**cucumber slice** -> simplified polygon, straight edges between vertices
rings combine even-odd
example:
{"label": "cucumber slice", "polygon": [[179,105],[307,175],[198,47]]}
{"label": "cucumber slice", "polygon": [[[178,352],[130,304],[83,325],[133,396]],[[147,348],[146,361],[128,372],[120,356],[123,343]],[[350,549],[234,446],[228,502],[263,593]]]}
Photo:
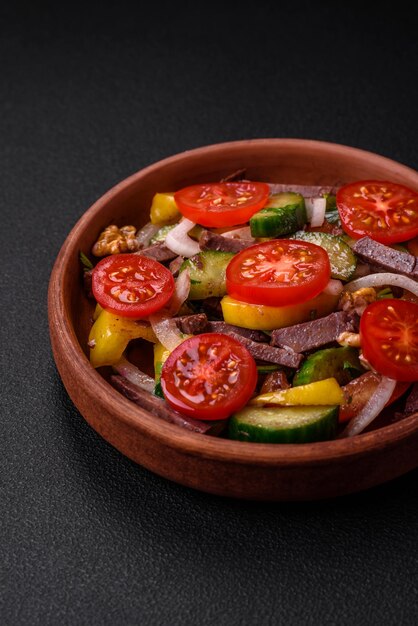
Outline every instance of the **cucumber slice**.
{"label": "cucumber slice", "polygon": [[191,286],[189,296],[189,300],[201,300],[210,297],[221,297],[226,295],[226,280],[225,276],[226,268],[230,261],[233,257],[235,253],[211,250],[206,250],[183,262],[180,268],[180,272],[189,269],[191,281]]}
{"label": "cucumber slice", "polygon": [[337,347],[320,350],[308,356],[297,373],[295,375],[293,381],[293,386],[298,386],[303,385],[333,377],[340,385],[344,385],[363,373],[358,354],[358,349],[348,347]]}
{"label": "cucumber slice", "polygon": [[169,224],[171,225],[166,225],[161,227],[150,240],[150,244],[154,244],[156,243],[165,241],[166,237],[168,234],[177,224]]}
{"label": "cucumber slice", "polygon": [[304,199],[302,195],[294,192],[282,192],[271,196],[265,207],[250,218],[251,235],[256,238],[271,237],[275,237],[290,234],[301,228],[307,222],[307,218]]}
{"label": "cucumber slice", "polygon": [[228,428],[229,437],[236,440],[260,443],[305,443],[326,440],[334,438],[336,434],[338,421],[338,406],[333,406],[297,406],[293,407],[246,407],[230,418]]}
{"label": "cucumber slice", "polygon": [[323,248],[327,251],[329,257],[331,268],[331,278],[347,281],[351,278],[356,268],[357,262],[356,257],[350,247],[342,238],[338,236],[320,232],[312,232],[298,231],[291,238],[313,243]]}

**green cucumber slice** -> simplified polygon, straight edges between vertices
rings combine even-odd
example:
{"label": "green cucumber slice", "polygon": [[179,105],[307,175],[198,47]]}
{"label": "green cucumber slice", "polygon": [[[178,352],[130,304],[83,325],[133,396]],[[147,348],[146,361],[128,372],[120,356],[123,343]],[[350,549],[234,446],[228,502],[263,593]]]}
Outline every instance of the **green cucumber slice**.
{"label": "green cucumber slice", "polygon": [[319,350],[308,356],[294,377],[293,382],[293,386],[299,386],[334,377],[340,385],[344,385],[360,375],[364,372],[361,366],[357,349],[346,346]]}
{"label": "green cucumber slice", "polygon": [[290,234],[301,228],[307,221],[305,202],[302,195],[294,192],[283,192],[272,195],[264,208],[251,217],[250,222],[251,235],[256,238],[271,237],[275,237]]}
{"label": "green cucumber slice", "polygon": [[350,280],[356,268],[357,262],[356,256],[347,243],[340,236],[332,235],[327,233],[298,231],[290,238],[311,242],[323,248],[327,251],[329,257],[331,268],[331,277],[335,279],[346,281]]}
{"label": "green cucumber slice", "polygon": [[151,239],[149,244],[153,244],[165,241],[166,237],[168,234],[177,224],[171,224],[169,225],[165,225],[160,228],[159,229]]}
{"label": "green cucumber slice", "polygon": [[227,266],[235,253],[211,250],[206,250],[189,259],[185,260],[180,267],[180,273],[188,268],[190,273],[191,285],[189,295],[189,300],[201,300],[210,297],[221,297],[226,295],[226,279],[225,274]]}
{"label": "green cucumber slice", "polygon": [[336,435],[338,420],[338,406],[332,406],[257,407],[247,406],[230,418],[228,428],[229,438],[237,440],[258,443],[306,443],[331,439]]}

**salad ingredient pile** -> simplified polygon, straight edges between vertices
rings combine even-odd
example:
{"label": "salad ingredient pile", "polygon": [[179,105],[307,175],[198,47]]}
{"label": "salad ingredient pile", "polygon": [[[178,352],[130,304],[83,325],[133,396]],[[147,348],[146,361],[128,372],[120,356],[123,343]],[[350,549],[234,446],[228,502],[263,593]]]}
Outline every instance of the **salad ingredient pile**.
{"label": "salad ingredient pile", "polygon": [[[273,443],[304,443],[357,435],[374,422],[384,424],[386,407],[397,400],[399,407],[398,418],[418,412],[418,193],[402,185],[385,181],[355,181],[338,189],[248,181],[242,171],[220,182],[199,184],[175,191],[155,193],[150,212],[150,222],[143,227],[108,225],[92,248],[93,256],[104,258],[84,270],[86,289],[97,304],[88,342],[92,366],[113,368],[109,379],[115,388],[155,416],[196,432],[250,442]],[[154,358],[148,372],[142,371],[135,360],[135,349],[144,352],[152,344]],[[90,264],[84,253],[82,259],[86,267]]]}

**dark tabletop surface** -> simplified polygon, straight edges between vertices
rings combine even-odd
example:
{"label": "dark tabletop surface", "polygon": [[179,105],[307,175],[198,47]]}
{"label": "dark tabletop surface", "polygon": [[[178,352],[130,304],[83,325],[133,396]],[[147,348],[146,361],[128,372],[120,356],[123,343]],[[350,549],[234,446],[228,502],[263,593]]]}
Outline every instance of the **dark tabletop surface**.
{"label": "dark tabletop surface", "polygon": [[377,10],[337,9],[337,3],[259,2],[233,10],[197,3],[92,3],[80,8],[49,2],[0,8],[0,134],[1,288],[0,615],[1,624],[151,624],[412,624],[418,622],[418,528],[417,471],[367,492],[331,501],[294,504],[248,503],[207,495],[171,483],[130,462],[94,433],[71,403],[59,379],[50,351],[46,307],[47,286],[52,264],[69,230],[93,201],[114,184],[144,166],[179,151],[221,141],[260,137],[302,137],[333,141],[367,149],[417,168],[417,40],[412,9],[394,2]]}

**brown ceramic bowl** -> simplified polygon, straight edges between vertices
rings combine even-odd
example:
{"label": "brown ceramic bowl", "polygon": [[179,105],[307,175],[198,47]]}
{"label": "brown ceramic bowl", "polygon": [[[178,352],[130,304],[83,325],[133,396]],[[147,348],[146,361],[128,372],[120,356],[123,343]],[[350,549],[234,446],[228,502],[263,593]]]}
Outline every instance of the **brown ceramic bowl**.
{"label": "brown ceramic bowl", "polygon": [[387,179],[418,189],[418,174],[412,169],[376,154],[340,145],[308,140],[286,139],[258,139],[214,145],[184,152],[149,166],[123,181],[105,194],[85,213],[72,230],[59,253],[51,277],[49,291],[49,316],[52,347],[59,373],[73,402],[91,426],[104,438],[125,455],[157,474],[187,486],[220,495],[259,500],[309,500],[335,496],[365,489],[401,475],[418,466],[418,414],[352,438],[303,445],[255,444],[225,440],[189,432],[160,420],[127,400],[90,366],[86,346],[92,306],[83,293],[78,251],[89,251],[99,232],[110,223],[132,223],[139,227],[148,221],[150,202],[155,191],[173,190],[197,182],[216,181],[240,168],[246,168],[248,178],[256,180],[322,185],[337,185],[358,179]]}

